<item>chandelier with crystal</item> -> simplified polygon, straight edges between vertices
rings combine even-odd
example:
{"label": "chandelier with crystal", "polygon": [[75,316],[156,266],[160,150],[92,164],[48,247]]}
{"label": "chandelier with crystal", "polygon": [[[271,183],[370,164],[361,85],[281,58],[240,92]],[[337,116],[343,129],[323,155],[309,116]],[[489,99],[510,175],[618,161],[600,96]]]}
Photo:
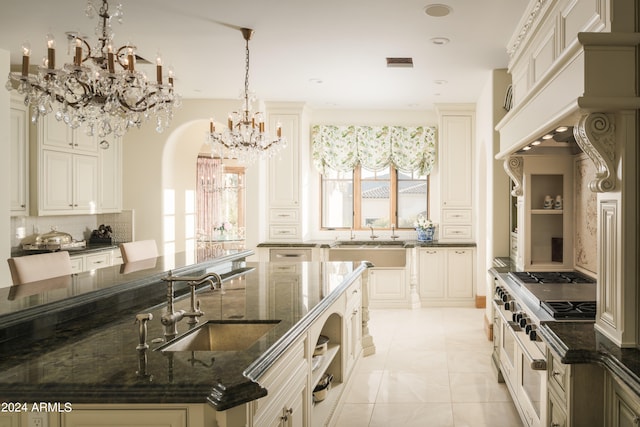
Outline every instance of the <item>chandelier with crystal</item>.
{"label": "chandelier with crystal", "polygon": [[253,112],[253,104],[256,95],[249,91],[249,61],[250,57],[249,42],[254,32],[251,28],[240,28],[245,41],[245,74],[244,89],[241,95],[242,101],[241,110],[230,113],[228,119],[226,128],[221,132],[216,132],[213,118],[211,122],[207,139],[211,146],[212,155],[222,158],[234,158],[245,164],[254,162],[258,157],[263,158],[273,155],[286,146],[286,138],[282,136],[281,126],[277,124],[276,136],[273,140],[265,129],[265,117],[263,112]]}
{"label": "chandelier with crystal", "polygon": [[77,34],[68,35],[74,46],[74,56],[73,63],[64,64],[63,68],[55,68],[55,40],[51,34],[47,35],[47,56],[37,68],[37,74],[29,74],[29,63],[31,48],[27,41],[23,46],[22,72],[10,72],[6,87],[24,95],[25,105],[32,106],[32,121],[36,122],[39,117],[53,113],[56,119],[75,129],[83,125],[87,134],[103,137],[110,134],[121,136],[130,128],[139,126],[151,117],[155,118],[157,132],[162,132],[172,120],[173,108],[180,105],[181,97],[173,91],[173,71],[169,70],[166,83],[164,79],[161,58],[157,57],[155,81],[148,79],[145,73],[136,69],[135,46],[129,44],[116,48],[112,45],[114,34],[111,27],[111,19],[116,18],[121,24],[123,15],[121,3],[117,5],[115,12],[110,14],[108,0],[102,0],[102,6],[98,8],[89,1],[85,10],[86,15],[91,19],[97,13],[98,21],[96,28],[97,42],[92,48],[86,39]]}

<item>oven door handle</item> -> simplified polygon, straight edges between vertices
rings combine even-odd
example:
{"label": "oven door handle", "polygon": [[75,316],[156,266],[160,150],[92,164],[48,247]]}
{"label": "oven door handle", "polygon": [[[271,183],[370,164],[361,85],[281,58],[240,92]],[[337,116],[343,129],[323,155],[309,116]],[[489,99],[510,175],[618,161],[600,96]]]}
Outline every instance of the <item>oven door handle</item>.
{"label": "oven door handle", "polygon": [[525,356],[528,360],[530,364],[530,368],[533,370],[542,371],[547,371],[547,363],[546,359],[542,358],[543,359],[537,359],[532,356],[529,352],[527,348],[523,343],[519,342],[519,346]]}

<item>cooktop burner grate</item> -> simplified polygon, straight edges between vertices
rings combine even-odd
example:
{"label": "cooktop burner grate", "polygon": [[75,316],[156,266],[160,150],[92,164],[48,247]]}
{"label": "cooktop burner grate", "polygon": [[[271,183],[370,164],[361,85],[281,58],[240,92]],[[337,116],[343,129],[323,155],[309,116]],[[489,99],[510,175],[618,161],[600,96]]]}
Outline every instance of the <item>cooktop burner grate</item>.
{"label": "cooktop burner grate", "polygon": [[581,301],[577,302],[567,301],[544,301],[540,303],[544,309],[556,319],[595,319],[596,309],[596,301]]}
{"label": "cooktop burner grate", "polygon": [[516,278],[519,281],[523,283],[595,283],[595,281],[586,275],[573,271],[567,272],[510,272],[509,274]]}

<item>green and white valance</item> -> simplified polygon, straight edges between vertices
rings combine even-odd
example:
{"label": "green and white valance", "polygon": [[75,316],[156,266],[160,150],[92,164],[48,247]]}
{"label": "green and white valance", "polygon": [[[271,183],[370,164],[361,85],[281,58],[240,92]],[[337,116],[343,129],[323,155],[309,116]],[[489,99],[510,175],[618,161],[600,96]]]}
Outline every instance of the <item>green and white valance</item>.
{"label": "green and white valance", "polygon": [[422,175],[426,175],[431,172],[435,159],[436,152],[435,148],[436,128],[424,126],[413,127],[395,126],[359,126],[313,125],[312,130],[312,148],[313,162],[320,173],[324,174],[328,168],[337,171],[351,171],[359,164],[367,170],[375,171],[391,166],[403,172],[417,172]]}

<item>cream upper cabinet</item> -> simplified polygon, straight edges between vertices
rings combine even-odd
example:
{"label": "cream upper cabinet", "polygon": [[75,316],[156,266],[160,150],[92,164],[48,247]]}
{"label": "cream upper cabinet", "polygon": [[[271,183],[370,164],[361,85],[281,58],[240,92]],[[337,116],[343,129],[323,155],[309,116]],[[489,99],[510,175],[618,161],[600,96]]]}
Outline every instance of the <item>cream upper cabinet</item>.
{"label": "cream upper cabinet", "polygon": [[438,106],[439,126],[438,150],[440,190],[440,206],[439,241],[463,241],[468,242],[473,240],[473,188],[474,164],[473,139],[475,123],[475,114],[472,106],[464,105],[444,105]]}
{"label": "cream upper cabinet", "polygon": [[76,129],[72,129],[62,121],[57,121],[51,114],[38,119],[39,136],[43,146],[54,149],[65,149],[88,153],[97,153],[98,149],[98,143],[96,137],[86,135],[83,127]]}
{"label": "cream upper cabinet", "polygon": [[12,97],[10,107],[10,174],[11,215],[28,215],[28,199],[29,179],[28,172],[29,150],[29,119],[28,108],[19,100]]}
{"label": "cream upper cabinet", "polygon": [[40,154],[40,164],[38,170],[38,196],[37,215],[82,214],[96,213],[96,208],[98,189],[98,157],[50,150],[42,150]]}
{"label": "cream upper cabinet", "polygon": [[98,208],[100,213],[108,213],[121,212],[122,208],[122,143],[121,138],[111,137],[102,139],[99,145],[100,147],[98,155],[99,161],[99,175]]}
{"label": "cream upper cabinet", "polygon": [[122,208],[122,166],[121,139],[110,136],[106,138],[88,137],[83,128],[73,130],[63,123],[56,121],[54,117],[45,116],[40,118],[37,123],[29,128],[31,149],[30,170],[30,201],[32,214],[37,216],[105,213],[120,212]]}
{"label": "cream upper cabinet", "polygon": [[268,195],[269,207],[266,219],[269,225],[268,232],[268,239],[274,241],[300,241],[303,235],[302,208],[303,195],[301,191],[302,178],[301,173],[304,167],[302,148],[308,145],[308,136],[303,131],[304,110],[302,105],[286,103],[276,103],[268,106],[268,119],[269,127],[272,137],[274,136],[278,125],[281,126],[283,136],[287,141],[285,147],[268,160]]}

